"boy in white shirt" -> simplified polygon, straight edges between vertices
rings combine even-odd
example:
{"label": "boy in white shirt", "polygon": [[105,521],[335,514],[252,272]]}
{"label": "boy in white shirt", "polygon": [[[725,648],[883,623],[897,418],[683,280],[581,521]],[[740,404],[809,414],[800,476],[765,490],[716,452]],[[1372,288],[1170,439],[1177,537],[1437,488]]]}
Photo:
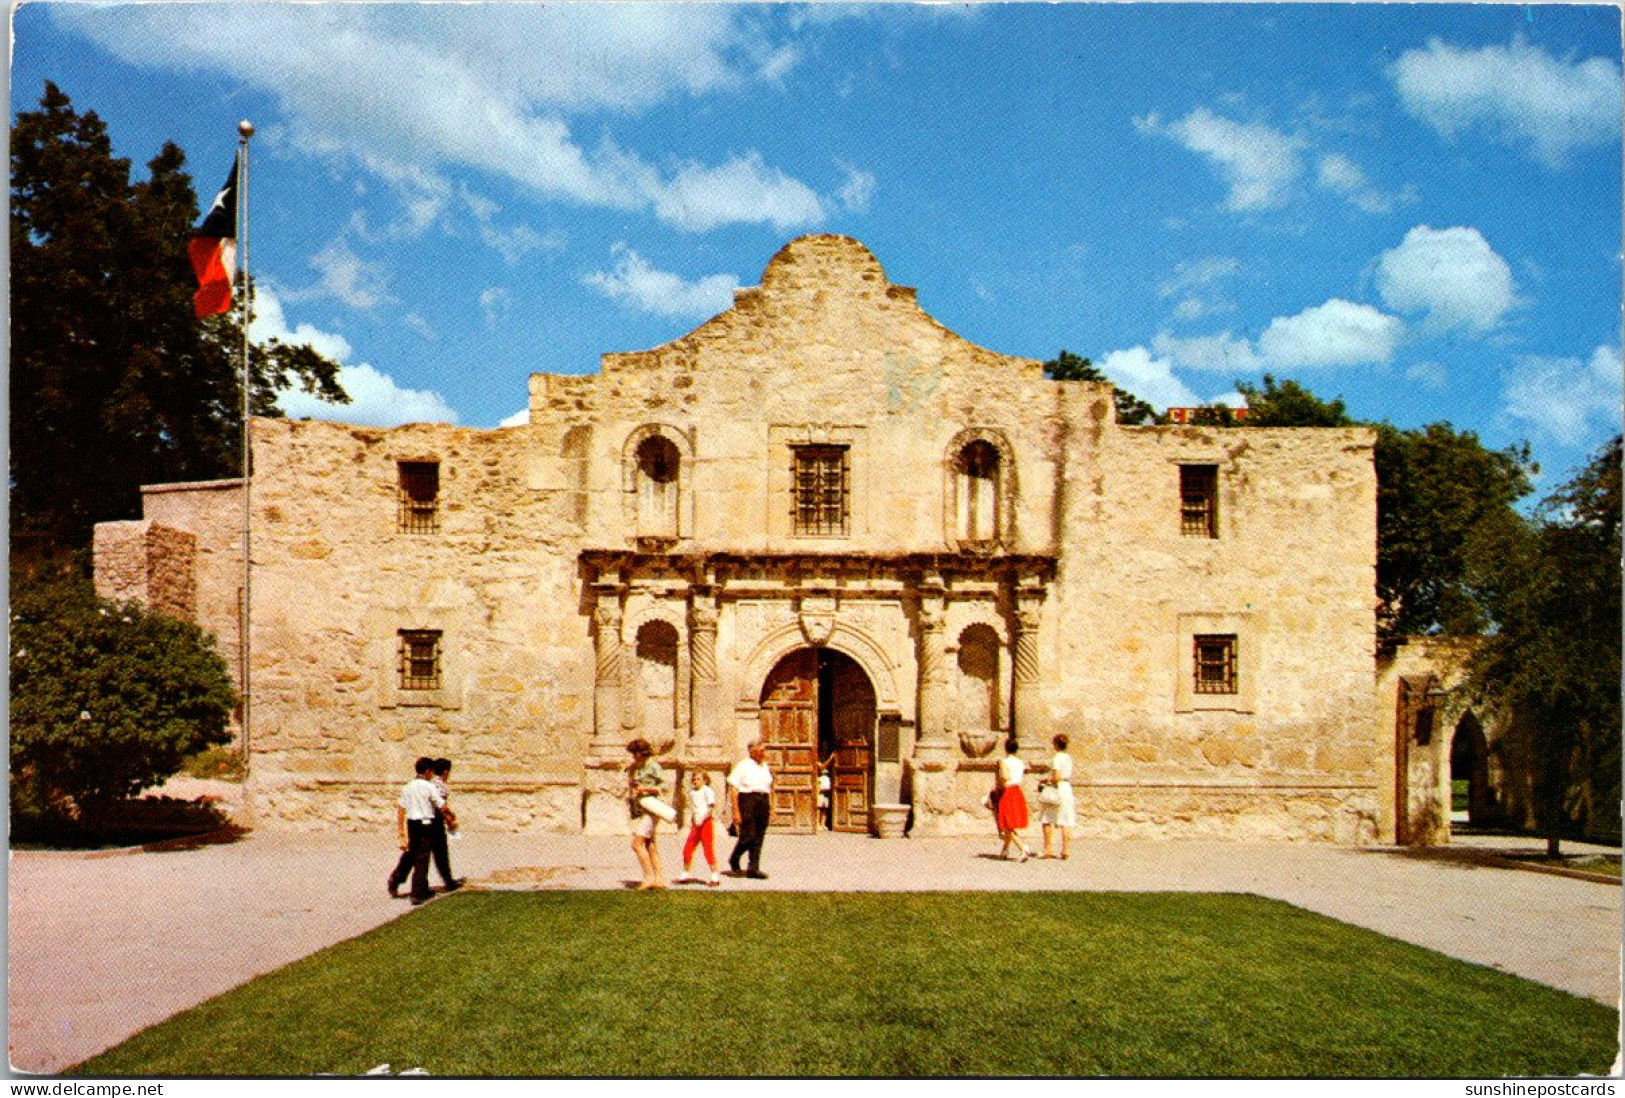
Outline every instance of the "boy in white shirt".
{"label": "boy in white shirt", "polygon": [[445,799],[432,782],[433,760],[424,756],[415,762],[415,777],[403,786],[398,802],[397,820],[399,845],[403,853],[388,881],[390,895],[395,896],[409,864],[411,875],[411,901],[415,906],[433,897],[427,880],[433,847],[433,825],[437,814],[445,805]]}

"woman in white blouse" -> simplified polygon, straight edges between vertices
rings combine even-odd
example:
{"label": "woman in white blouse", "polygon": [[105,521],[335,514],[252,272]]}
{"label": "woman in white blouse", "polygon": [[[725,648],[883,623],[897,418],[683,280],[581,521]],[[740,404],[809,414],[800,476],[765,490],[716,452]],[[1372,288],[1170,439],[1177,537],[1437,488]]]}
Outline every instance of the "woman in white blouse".
{"label": "woman in white blouse", "polygon": [[1022,785],[1026,767],[1024,762],[1017,756],[1018,742],[1013,736],[1005,741],[1006,756],[999,761],[996,783],[998,797],[996,813],[997,824],[1003,844],[1000,857],[1008,859],[1013,845],[1020,852],[1019,861],[1025,862],[1031,854],[1021,840],[1019,832],[1029,826],[1029,813]]}
{"label": "woman in white blouse", "polygon": [[1060,859],[1068,859],[1069,853],[1070,829],[1075,826],[1075,814],[1074,797],[1071,782],[1074,766],[1072,758],[1067,752],[1069,741],[1065,734],[1057,734],[1052,741],[1056,751],[1051,763],[1050,773],[1040,787],[1041,817],[1043,837],[1043,858],[1053,858],[1052,845],[1054,830],[1059,829],[1061,837]]}

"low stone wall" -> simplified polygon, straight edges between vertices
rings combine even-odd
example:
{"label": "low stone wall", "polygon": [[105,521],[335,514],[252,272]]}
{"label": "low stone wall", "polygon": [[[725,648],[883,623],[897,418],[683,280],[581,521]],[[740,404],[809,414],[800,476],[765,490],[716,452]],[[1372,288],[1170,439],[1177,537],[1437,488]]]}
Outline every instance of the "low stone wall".
{"label": "low stone wall", "polygon": [[[255,826],[284,831],[394,831],[400,782],[314,779],[275,782],[250,782],[245,795]],[[510,833],[580,833],[582,829],[582,789],[575,779],[457,783],[454,772],[451,801],[461,826],[474,831]]]}

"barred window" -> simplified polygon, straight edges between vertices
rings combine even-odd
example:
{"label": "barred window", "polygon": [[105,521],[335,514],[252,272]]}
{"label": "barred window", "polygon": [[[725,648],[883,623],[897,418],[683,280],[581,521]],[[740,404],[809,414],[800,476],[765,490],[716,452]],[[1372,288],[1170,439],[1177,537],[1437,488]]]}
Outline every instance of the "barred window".
{"label": "barred window", "polygon": [[1194,637],[1194,692],[1198,694],[1238,694],[1236,659],[1236,636],[1232,634],[1220,635],[1198,635]]}
{"label": "barred window", "polygon": [[1184,536],[1218,538],[1218,465],[1181,465],[1180,470],[1181,531]]}
{"label": "barred window", "polygon": [[439,462],[403,461],[398,463],[399,477],[399,499],[398,528],[400,532],[415,533],[434,533],[439,531],[438,501],[439,487]]}
{"label": "barred window", "polygon": [[400,642],[399,657],[400,690],[439,690],[441,686],[441,631],[401,630],[399,634]]}
{"label": "barred window", "polygon": [[844,536],[848,533],[849,515],[847,446],[802,446],[793,448],[793,531],[798,535]]}

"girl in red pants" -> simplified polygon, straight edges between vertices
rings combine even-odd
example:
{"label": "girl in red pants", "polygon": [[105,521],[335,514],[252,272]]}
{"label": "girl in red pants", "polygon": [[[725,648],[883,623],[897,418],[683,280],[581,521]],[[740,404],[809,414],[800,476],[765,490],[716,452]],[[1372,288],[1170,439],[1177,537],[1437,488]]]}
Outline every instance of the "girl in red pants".
{"label": "girl in red pants", "polygon": [[689,872],[696,847],[702,845],[711,872],[708,884],[713,887],[721,884],[713,838],[715,794],[702,771],[696,769],[690,772],[690,781],[685,790],[685,796],[690,830],[683,849],[683,873],[675,879],[677,884],[698,880]]}

